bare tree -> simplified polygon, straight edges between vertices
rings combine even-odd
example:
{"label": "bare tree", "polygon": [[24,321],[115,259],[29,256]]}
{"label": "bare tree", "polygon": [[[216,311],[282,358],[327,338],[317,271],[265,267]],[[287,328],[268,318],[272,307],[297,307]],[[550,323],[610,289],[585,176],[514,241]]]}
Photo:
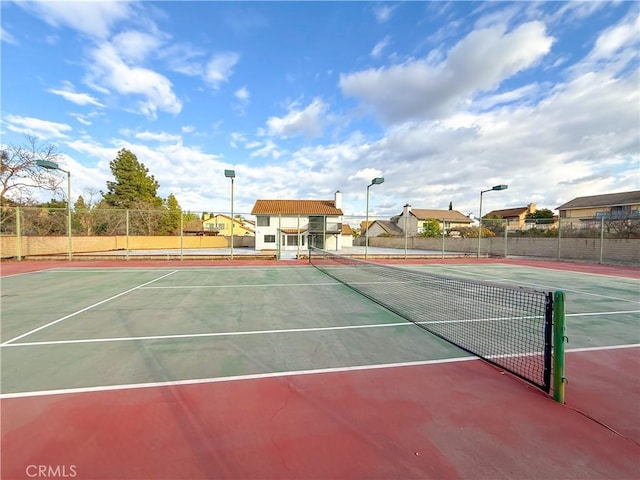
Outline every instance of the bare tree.
{"label": "bare tree", "polygon": [[33,189],[42,189],[54,192],[59,191],[58,187],[62,180],[51,175],[36,165],[36,161],[50,161],[58,163],[62,156],[55,145],[40,143],[34,135],[25,135],[27,141],[22,145],[2,145],[0,152],[0,199],[4,201],[10,198],[15,202],[24,204],[31,202]]}

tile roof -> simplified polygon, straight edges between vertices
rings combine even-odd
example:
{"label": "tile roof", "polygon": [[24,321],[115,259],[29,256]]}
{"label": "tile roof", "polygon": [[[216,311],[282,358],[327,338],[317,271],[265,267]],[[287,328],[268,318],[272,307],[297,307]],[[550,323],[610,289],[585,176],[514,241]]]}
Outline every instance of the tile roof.
{"label": "tile roof", "polygon": [[630,205],[636,205],[640,204],[640,191],[632,191],[626,192],[579,197],[578,197],[556,208],[564,210],[578,208],[603,207]]}
{"label": "tile roof", "polygon": [[254,215],[343,215],[342,210],[335,207],[335,200],[257,200],[250,214]]}
{"label": "tile roof", "polygon": [[419,219],[419,220],[432,219],[451,221],[459,223],[471,223],[471,220],[466,216],[460,212],[456,210],[448,210],[426,209],[417,209],[411,209],[411,213]]}
{"label": "tile roof", "polygon": [[497,210],[493,210],[482,217],[484,218],[492,216],[495,216],[499,218],[503,218],[519,217],[520,215],[528,213],[529,209],[526,205],[523,207],[518,207],[506,209]]}
{"label": "tile roof", "polygon": [[390,221],[382,220],[376,220],[370,223],[369,228],[371,228],[374,224],[378,224],[385,232],[385,233],[393,235],[398,235],[403,234],[403,231],[394,223]]}

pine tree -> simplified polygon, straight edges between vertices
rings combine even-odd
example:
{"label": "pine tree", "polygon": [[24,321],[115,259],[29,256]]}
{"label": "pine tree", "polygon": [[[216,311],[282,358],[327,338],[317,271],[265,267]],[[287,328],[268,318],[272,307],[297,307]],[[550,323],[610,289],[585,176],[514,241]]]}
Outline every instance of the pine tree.
{"label": "pine tree", "polygon": [[147,207],[162,207],[162,200],[157,194],[159,183],[144,165],[138,161],[137,157],[127,149],[121,149],[118,153],[116,158],[110,162],[110,169],[116,181],[107,181],[107,192],[103,194],[103,198],[109,206],[128,209],[134,207],[139,208],[143,205]]}

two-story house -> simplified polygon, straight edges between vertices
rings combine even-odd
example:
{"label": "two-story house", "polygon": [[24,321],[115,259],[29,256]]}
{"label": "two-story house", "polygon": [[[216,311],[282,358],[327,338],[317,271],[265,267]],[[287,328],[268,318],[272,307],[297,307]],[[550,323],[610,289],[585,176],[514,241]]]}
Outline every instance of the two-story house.
{"label": "two-story house", "polygon": [[297,250],[311,246],[333,250],[339,250],[343,245],[342,237],[343,231],[342,193],[337,191],[334,200],[257,200],[251,212],[256,218],[256,250]]}
{"label": "two-story house", "polygon": [[421,235],[424,231],[424,223],[431,220],[436,220],[439,224],[441,230],[448,233],[449,231],[454,230],[458,227],[468,227],[472,223],[471,219],[460,212],[456,210],[423,209],[413,208],[408,204],[403,207],[403,212],[399,215],[392,217],[391,222],[395,224],[400,229],[402,233],[410,236]]}
{"label": "two-story house", "polygon": [[526,216],[531,213],[532,214],[536,212],[538,207],[533,203],[527,204],[527,206],[496,210],[493,210],[483,216],[483,219],[501,219],[505,221],[508,230],[520,230],[527,227]]}
{"label": "two-story house", "polygon": [[218,235],[225,236],[231,236],[231,226],[233,222],[233,232],[234,236],[251,236],[255,235],[254,227],[251,222],[238,218],[233,219],[229,216],[224,214],[217,214],[206,218],[202,223],[204,232],[217,232]]}
{"label": "two-story house", "polygon": [[574,228],[579,228],[582,226],[587,226],[595,222],[617,220],[636,221],[640,220],[640,191],[630,191],[617,193],[578,197],[558,207],[557,208],[563,226],[570,226]]}

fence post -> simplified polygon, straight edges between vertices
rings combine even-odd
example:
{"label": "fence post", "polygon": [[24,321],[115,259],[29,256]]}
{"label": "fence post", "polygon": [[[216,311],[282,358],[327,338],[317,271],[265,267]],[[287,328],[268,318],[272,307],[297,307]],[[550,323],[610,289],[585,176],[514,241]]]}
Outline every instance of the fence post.
{"label": "fence post", "polygon": [[601,218],[600,239],[599,263],[602,264],[603,262],[603,255],[604,235],[604,214]]}
{"label": "fence post", "polygon": [[129,210],[128,208],[125,212],[126,221],[125,242],[125,256],[126,260],[129,260],[129,239],[130,219]]}
{"label": "fence post", "polygon": [[508,220],[505,219],[504,221],[505,225],[504,232],[504,258],[507,258],[508,254],[507,241],[508,243]]}
{"label": "fence post", "polygon": [[20,207],[15,207],[16,209],[16,252],[17,260],[20,261],[22,260],[22,245],[21,224]]}
{"label": "fence post", "polygon": [[444,229],[445,224],[445,220],[443,217],[442,222],[443,227],[442,232],[442,257],[444,260],[445,256],[445,227]]}
{"label": "fence post", "polygon": [[181,209],[180,210],[180,260],[183,260],[183,242],[184,236],[183,238],[184,222],[183,213]]}
{"label": "fence post", "polygon": [[557,236],[558,240],[557,245],[557,261],[561,261],[561,239],[562,225],[562,221],[560,217],[558,219]]}

